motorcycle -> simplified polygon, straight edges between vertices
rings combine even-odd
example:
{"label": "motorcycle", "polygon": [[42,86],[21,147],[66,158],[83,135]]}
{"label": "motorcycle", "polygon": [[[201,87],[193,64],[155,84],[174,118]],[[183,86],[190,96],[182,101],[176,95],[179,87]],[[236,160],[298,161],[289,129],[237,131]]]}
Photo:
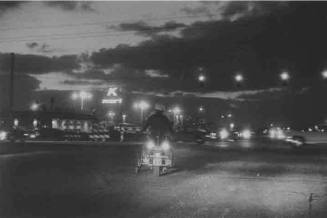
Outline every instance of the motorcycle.
{"label": "motorcycle", "polygon": [[136,173],[140,172],[142,166],[146,166],[150,167],[153,171],[154,176],[160,176],[167,173],[168,169],[172,167],[173,165],[173,156],[171,142],[166,138],[165,137],[162,141],[158,136],[154,139],[156,140],[150,139],[149,138],[147,142],[146,143],[141,156],[138,160],[136,168]]}

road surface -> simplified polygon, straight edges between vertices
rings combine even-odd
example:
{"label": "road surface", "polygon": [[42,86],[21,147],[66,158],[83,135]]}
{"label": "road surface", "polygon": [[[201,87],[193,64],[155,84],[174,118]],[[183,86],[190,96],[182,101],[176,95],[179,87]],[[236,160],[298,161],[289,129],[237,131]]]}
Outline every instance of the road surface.
{"label": "road surface", "polygon": [[292,150],[289,146],[279,143],[254,140],[249,142],[232,142],[201,145],[177,144],[175,150],[176,168],[171,170],[169,174],[161,177],[154,177],[150,171],[144,170],[139,175],[134,174],[136,157],[141,145],[106,143],[102,144],[60,144],[52,143],[0,144],[0,214],[0,218],[23,217],[49,217],[58,218],[87,217],[91,218],[104,217],[256,217],[327,217],[327,211],[325,207],[327,201],[327,146],[313,149]]}

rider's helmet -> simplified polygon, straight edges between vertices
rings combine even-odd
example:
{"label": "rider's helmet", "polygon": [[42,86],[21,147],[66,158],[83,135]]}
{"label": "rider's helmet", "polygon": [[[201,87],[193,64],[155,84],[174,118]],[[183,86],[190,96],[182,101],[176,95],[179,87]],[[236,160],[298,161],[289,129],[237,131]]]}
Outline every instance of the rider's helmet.
{"label": "rider's helmet", "polygon": [[164,112],[165,110],[165,106],[162,104],[156,103],[154,107],[155,111],[157,111]]}

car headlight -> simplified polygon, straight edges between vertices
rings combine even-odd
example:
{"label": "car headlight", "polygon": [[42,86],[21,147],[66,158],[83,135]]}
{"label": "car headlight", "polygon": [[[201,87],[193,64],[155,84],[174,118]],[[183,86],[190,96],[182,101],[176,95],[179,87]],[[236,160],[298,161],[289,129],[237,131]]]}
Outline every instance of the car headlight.
{"label": "car headlight", "polygon": [[150,149],[154,148],[155,146],[154,142],[152,141],[148,141],[146,145],[147,148]]}
{"label": "car headlight", "polygon": [[7,137],[7,132],[3,131],[0,131],[0,140],[5,140]]}
{"label": "car headlight", "polygon": [[163,150],[169,150],[170,148],[170,146],[168,142],[166,141],[164,141],[161,146],[162,146]]}
{"label": "car headlight", "polygon": [[229,133],[226,129],[222,129],[219,133],[221,139],[224,139],[228,138],[229,134]]}
{"label": "car headlight", "polygon": [[241,136],[245,139],[250,139],[251,137],[251,131],[246,129],[247,130],[243,130],[241,134]]}

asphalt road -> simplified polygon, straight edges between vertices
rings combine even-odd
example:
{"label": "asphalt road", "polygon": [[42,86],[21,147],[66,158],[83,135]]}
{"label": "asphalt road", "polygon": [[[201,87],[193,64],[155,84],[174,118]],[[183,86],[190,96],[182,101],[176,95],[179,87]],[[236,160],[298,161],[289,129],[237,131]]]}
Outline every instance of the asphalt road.
{"label": "asphalt road", "polygon": [[12,144],[4,143],[0,144],[0,214],[0,218],[23,217],[88,217],[92,218],[105,217],[252,217],[327,217],[327,211],[325,207],[327,201],[327,147],[309,148],[294,150],[282,143],[255,140],[249,141],[211,143],[200,145],[179,144],[175,146],[176,167],[165,176],[154,177],[150,170],[144,170],[139,175],[134,174],[136,158],[141,146],[126,144],[72,144],[38,143]]}

